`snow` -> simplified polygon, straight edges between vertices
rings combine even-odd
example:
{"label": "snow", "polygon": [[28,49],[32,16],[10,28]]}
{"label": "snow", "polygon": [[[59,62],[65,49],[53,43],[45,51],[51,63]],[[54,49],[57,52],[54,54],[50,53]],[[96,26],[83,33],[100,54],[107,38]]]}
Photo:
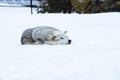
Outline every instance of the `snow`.
{"label": "snow", "polygon": [[[115,12],[113,13],[88,14],[35,14],[31,15],[30,12],[30,8],[17,8],[19,7],[14,8],[4,7],[0,7],[0,28],[1,26],[0,33],[0,80],[120,80],[120,36],[119,38],[120,32],[120,23],[119,21],[120,17],[120,13]],[[70,45],[21,45],[20,40],[22,34],[24,30],[31,27],[42,26],[42,25],[55,27],[61,30],[66,30],[68,31],[67,35],[72,39],[72,44]]]}

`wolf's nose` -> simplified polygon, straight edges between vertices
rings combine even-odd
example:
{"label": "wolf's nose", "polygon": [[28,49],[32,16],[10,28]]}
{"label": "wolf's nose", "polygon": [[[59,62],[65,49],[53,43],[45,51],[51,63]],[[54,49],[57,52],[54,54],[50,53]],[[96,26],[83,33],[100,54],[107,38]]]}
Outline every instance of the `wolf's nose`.
{"label": "wolf's nose", "polygon": [[73,40],[68,40],[68,44],[71,44],[71,41]]}

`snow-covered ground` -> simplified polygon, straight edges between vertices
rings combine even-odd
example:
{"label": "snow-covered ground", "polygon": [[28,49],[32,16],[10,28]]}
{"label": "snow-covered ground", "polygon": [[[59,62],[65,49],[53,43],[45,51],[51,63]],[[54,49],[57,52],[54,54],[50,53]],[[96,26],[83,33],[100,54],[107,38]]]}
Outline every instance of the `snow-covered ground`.
{"label": "snow-covered ground", "polygon": [[[14,8],[0,7],[0,62],[0,80],[120,80],[120,13],[111,13],[91,14],[35,14],[31,15],[30,13],[30,9],[28,8]],[[70,45],[21,45],[20,40],[23,31],[27,28],[38,26],[43,26],[41,25],[51,26],[59,29],[64,31],[65,30],[69,31],[67,32],[68,36],[72,39],[72,44]]]}

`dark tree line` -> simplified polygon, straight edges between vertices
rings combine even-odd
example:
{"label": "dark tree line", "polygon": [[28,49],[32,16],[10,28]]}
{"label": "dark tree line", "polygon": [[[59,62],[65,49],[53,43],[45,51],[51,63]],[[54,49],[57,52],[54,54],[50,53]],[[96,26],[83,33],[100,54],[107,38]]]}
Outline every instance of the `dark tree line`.
{"label": "dark tree line", "polygon": [[58,12],[69,13],[71,13],[72,5],[71,6],[71,1],[69,0],[47,0],[48,4],[48,12],[52,13],[56,12],[54,13]]}
{"label": "dark tree line", "polygon": [[41,7],[40,5],[41,10],[38,12],[45,13],[45,12],[52,13],[70,13],[74,12],[83,13],[94,13],[107,12],[120,11],[120,0],[103,0],[105,1],[101,0],[84,0],[81,2],[78,0],[39,0],[44,2],[41,2]]}
{"label": "dark tree line", "polygon": [[41,5],[40,3],[41,7],[40,5],[41,11],[39,12],[44,13],[46,12],[51,13],[71,13],[72,11],[72,7],[71,0],[42,0],[44,1],[40,0],[41,1]]}
{"label": "dark tree line", "polygon": [[79,2],[78,0],[71,0],[73,5],[75,8],[77,12],[82,13],[96,13],[107,12],[120,11],[120,0],[103,0],[105,1],[101,0],[83,0],[83,2]]}

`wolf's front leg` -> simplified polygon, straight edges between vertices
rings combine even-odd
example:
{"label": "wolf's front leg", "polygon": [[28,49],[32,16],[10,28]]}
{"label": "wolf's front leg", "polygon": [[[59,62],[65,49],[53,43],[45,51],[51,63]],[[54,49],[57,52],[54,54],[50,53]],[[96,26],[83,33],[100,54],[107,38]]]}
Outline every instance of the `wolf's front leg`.
{"label": "wolf's front leg", "polygon": [[56,45],[58,43],[54,41],[46,41],[43,43],[50,45]]}
{"label": "wolf's front leg", "polygon": [[33,45],[40,45],[44,44],[44,43],[38,40],[34,42]]}

